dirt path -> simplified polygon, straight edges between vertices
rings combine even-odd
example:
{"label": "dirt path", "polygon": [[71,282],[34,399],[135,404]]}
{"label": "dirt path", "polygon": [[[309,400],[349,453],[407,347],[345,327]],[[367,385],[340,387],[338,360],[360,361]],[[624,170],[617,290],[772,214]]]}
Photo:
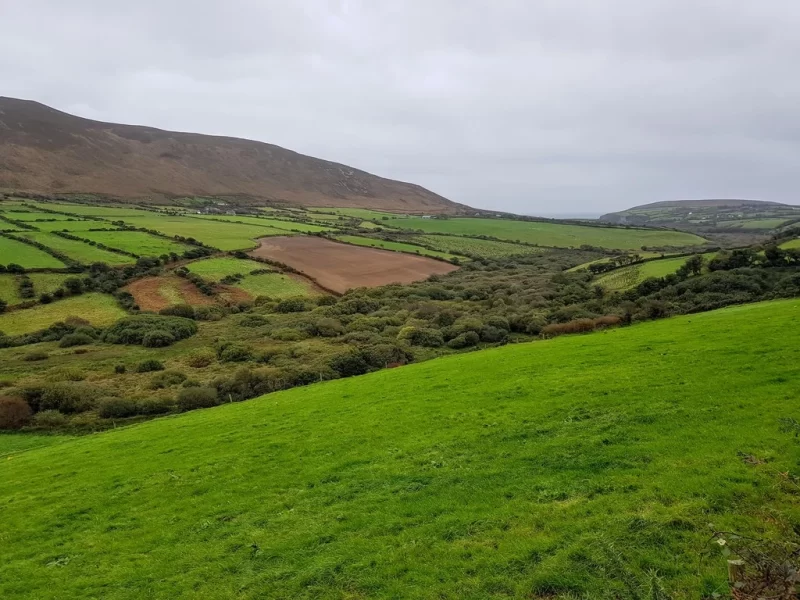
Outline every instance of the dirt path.
{"label": "dirt path", "polygon": [[289,265],[317,282],[320,286],[341,293],[356,287],[373,287],[394,283],[409,283],[422,280],[434,274],[445,274],[457,269],[454,265],[425,257],[365,247],[349,245],[313,236],[262,237],[258,248],[250,252],[250,255],[274,260]]}

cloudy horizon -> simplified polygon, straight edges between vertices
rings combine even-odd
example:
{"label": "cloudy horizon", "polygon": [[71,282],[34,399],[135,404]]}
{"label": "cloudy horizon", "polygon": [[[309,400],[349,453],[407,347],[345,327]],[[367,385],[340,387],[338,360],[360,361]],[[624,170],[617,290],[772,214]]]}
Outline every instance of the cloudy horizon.
{"label": "cloudy horizon", "polygon": [[0,41],[0,95],[29,99],[88,118],[263,141],[395,179],[414,182],[456,201],[478,207],[528,214],[595,215],[653,201],[695,198],[743,198],[799,204],[800,84],[793,74],[800,55],[800,4],[782,0],[764,2],[664,0],[599,3],[589,0],[409,1],[405,3],[305,0],[289,3],[249,0],[143,1],[125,6],[93,0],[0,3],[4,34]]}

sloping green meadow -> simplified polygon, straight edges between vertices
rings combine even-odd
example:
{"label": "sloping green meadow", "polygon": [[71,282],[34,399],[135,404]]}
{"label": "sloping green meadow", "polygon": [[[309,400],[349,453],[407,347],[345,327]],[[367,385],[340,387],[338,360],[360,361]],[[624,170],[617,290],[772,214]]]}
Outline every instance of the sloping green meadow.
{"label": "sloping green meadow", "polygon": [[430,233],[445,233],[455,235],[478,236],[483,235],[495,237],[502,240],[528,242],[543,246],[564,247],[579,247],[584,244],[613,249],[638,249],[644,246],[691,246],[705,243],[704,239],[693,234],[667,230],[601,227],[543,222],[529,222],[504,219],[462,218],[436,219],[413,218],[400,217],[389,220],[388,225],[405,229],[419,230]]}
{"label": "sloping green meadow", "polygon": [[[656,568],[673,598],[696,598],[727,590],[725,557],[699,557],[709,546],[710,526],[763,536],[779,536],[800,526],[800,499],[772,473],[796,470],[800,444],[778,429],[781,417],[800,417],[800,300],[742,306],[597,333],[475,352],[293,390],[7,455],[0,462],[0,596],[8,598],[509,598],[621,597],[622,579],[602,550],[612,542],[630,579]],[[767,468],[742,461],[739,452],[771,460]]]}

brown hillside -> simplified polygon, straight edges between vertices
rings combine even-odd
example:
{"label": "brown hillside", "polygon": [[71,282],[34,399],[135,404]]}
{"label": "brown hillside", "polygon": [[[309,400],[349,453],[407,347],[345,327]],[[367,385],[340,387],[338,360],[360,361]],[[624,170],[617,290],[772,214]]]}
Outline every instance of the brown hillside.
{"label": "brown hillside", "polygon": [[43,193],[91,193],[126,198],[158,200],[178,196],[242,196],[264,201],[280,201],[309,206],[362,207],[397,211],[456,212],[464,207],[417,185],[386,179],[344,165],[310,157],[271,144],[235,138],[166,131],[148,127],[104,123],[74,116],[31,101],[0,97],[0,188]]}

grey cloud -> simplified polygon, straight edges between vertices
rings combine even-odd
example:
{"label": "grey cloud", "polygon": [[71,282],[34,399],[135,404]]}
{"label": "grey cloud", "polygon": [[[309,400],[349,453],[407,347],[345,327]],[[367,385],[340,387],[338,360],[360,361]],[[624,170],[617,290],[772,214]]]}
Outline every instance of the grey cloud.
{"label": "grey cloud", "polygon": [[800,139],[800,83],[795,74],[800,52],[800,5],[790,0],[619,0],[601,3],[594,0],[408,0],[402,3],[379,0],[270,0],[105,2],[98,0],[8,0],[0,3],[4,34],[0,41],[0,94],[30,98],[91,118],[258,139],[425,186],[463,203],[527,213],[598,213],[656,200],[698,197],[741,197],[798,203]]}

